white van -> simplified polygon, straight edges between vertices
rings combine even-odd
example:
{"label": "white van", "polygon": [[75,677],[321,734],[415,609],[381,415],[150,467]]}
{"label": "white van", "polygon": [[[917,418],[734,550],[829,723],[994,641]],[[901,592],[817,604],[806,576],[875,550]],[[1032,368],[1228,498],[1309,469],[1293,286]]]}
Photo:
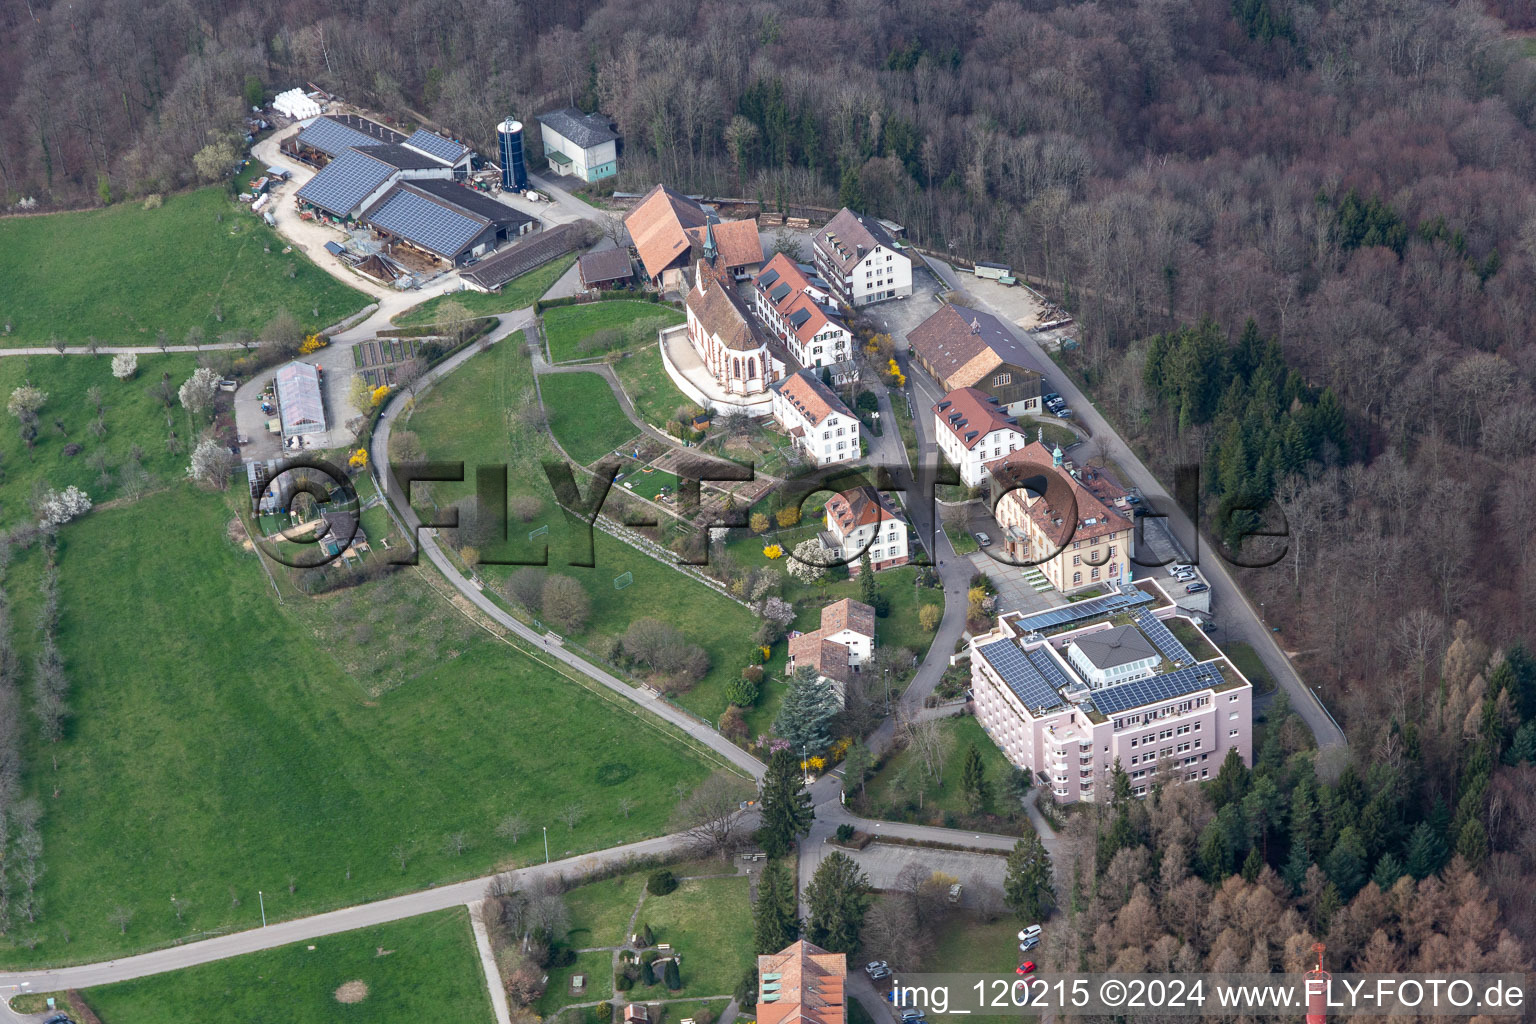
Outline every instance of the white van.
{"label": "white van", "polygon": [[1029,926],[1018,933],[1018,938],[1022,941],[1028,941],[1032,939],[1038,940],[1042,934],[1041,925],[1035,924]]}

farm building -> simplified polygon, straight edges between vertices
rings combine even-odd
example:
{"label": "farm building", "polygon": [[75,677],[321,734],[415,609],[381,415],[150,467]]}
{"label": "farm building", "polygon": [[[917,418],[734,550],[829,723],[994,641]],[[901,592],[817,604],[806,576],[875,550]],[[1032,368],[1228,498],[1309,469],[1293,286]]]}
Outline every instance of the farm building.
{"label": "farm building", "polygon": [[463,270],[459,273],[467,289],[485,292],[497,292],[506,282],[573,250],[581,243],[581,232],[574,224],[556,226],[480,262],[471,269]]}
{"label": "farm building", "polygon": [[541,139],[550,170],[556,174],[576,176],[589,183],[616,174],[621,141],[610,120],[599,114],[586,114],[573,107],[554,111],[538,116],[541,128]]}
{"label": "farm building", "polygon": [[398,182],[360,218],[386,243],[386,251],[393,252],[396,245],[403,245],[455,266],[532,230],[534,219],[508,205],[450,181],[427,179]]}
{"label": "farm building", "polygon": [[295,202],[300,210],[341,225],[359,224],[370,228],[392,254],[400,255],[398,246],[450,265],[462,265],[535,228],[535,220],[509,205],[462,186],[475,154],[461,143],[422,129],[409,136],[355,115],[330,115],[317,119],[284,144],[295,157],[320,165],[320,170],[296,192]]}
{"label": "farm building", "polygon": [[658,183],[625,217],[625,224],[651,284],[664,291],[686,291],[689,283],[686,279],[688,269],[699,255],[725,268],[735,280],[742,280],[757,272],[763,261],[761,241],[755,221],[725,221],[695,200]]}
{"label": "farm building", "polygon": [[990,313],[948,302],[908,333],[908,342],[919,363],[947,393],[960,388],[974,388],[994,398],[1005,412],[1015,415],[1040,412],[1042,372],[1008,326]]}
{"label": "farm building", "polygon": [[578,261],[581,282],[584,289],[591,291],[624,287],[630,284],[633,278],[633,269],[627,249],[617,248],[583,254]]}

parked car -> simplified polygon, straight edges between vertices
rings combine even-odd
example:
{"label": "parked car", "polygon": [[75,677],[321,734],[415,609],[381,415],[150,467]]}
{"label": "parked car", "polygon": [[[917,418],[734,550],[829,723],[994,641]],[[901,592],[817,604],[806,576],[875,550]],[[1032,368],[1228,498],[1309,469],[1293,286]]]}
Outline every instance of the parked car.
{"label": "parked car", "polygon": [[224,379],[219,381],[217,386],[219,390],[227,392],[233,392],[237,390],[239,385],[237,381]]}
{"label": "parked car", "polygon": [[1020,950],[1024,952],[1028,952],[1039,946],[1041,941],[1039,937],[1030,937],[1020,944]]}
{"label": "parked car", "polygon": [[58,1013],[44,1020],[43,1024],[74,1024],[71,1018],[62,1013]]}
{"label": "parked car", "polygon": [[1125,499],[1127,503],[1134,505],[1138,504],[1142,501],[1141,497],[1135,494],[1128,494]]}
{"label": "parked car", "polygon": [[1150,514],[1150,510],[1144,506],[1138,505],[1133,507],[1133,516],[1137,518],[1148,516]]}
{"label": "parked car", "polygon": [[1016,974],[1023,975],[1032,973],[1038,968],[1034,961],[1025,961],[1016,968]]}
{"label": "parked car", "polygon": [[1021,940],[1037,939],[1041,938],[1043,933],[1042,928],[1039,924],[1032,924],[1019,932],[1017,937]]}
{"label": "parked car", "polygon": [[1073,417],[1073,411],[1069,408],[1060,408],[1055,411],[1056,417],[1064,419]]}
{"label": "parked car", "polygon": [[1186,594],[1195,594],[1205,592],[1209,590],[1209,585],[1203,582],[1194,582],[1185,587]]}
{"label": "parked car", "polygon": [[1177,583],[1192,583],[1198,581],[1198,576],[1193,572],[1177,574],[1174,578]]}
{"label": "parked car", "polygon": [[977,532],[974,536],[980,546],[984,548],[990,546],[991,542],[991,538],[984,532]]}
{"label": "parked car", "polygon": [[1043,395],[1043,400],[1048,403],[1061,400],[1061,394],[1054,392],[1050,392]]}
{"label": "parked car", "polygon": [[867,973],[872,974],[879,970],[889,969],[888,962],[880,960],[870,962],[866,965],[865,969]]}
{"label": "parked car", "polygon": [[917,1021],[922,1020],[924,1016],[924,1011],[916,1008],[908,1008],[901,1011],[901,1020],[907,1024]]}
{"label": "parked car", "polygon": [[890,969],[882,968],[870,973],[869,976],[872,981],[879,981],[891,976]]}
{"label": "parked car", "polygon": [[1175,574],[1187,571],[1193,571],[1194,565],[1187,563],[1173,563],[1169,565],[1170,573]]}

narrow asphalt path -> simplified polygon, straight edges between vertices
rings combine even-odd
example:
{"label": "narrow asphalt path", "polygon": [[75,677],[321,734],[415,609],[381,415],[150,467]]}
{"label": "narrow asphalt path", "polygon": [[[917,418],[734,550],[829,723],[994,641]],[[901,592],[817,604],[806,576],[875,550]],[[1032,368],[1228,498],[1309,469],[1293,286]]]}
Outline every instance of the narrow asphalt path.
{"label": "narrow asphalt path", "polygon": [[[342,932],[395,921],[479,901],[497,873],[374,902],[124,958],[83,966],[25,971],[0,972],[0,994],[8,998],[17,991],[49,992],[108,984],[184,968]],[[578,876],[598,867],[622,863],[628,859],[679,852],[689,844],[685,835],[670,835],[515,870],[520,878],[531,879],[561,875]]]}
{"label": "narrow asphalt path", "polygon": [[[564,648],[558,639],[539,633],[504,611],[452,565],[438,544],[435,530],[419,528],[419,519],[391,477],[388,448],[394,422],[405,403],[393,402],[385,409],[374,430],[370,444],[369,459],[376,483],[389,499],[386,505],[398,522],[403,516],[405,532],[414,534],[419,550],[441,573],[478,610],[549,657],[561,662],[668,722],[753,779],[760,780],[766,768],[760,761],[717,733],[713,728],[658,697],[652,697]],[[434,383],[491,344],[496,344],[532,322],[532,310],[528,309],[504,316],[485,344],[471,346],[425,373],[415,393],[418,400]]]}
{"label": "narrow asphalt path", "polygon": [[[1313,690],[1306,686],[1262,619],[1260,611],[1238,585],[1226,562],[1200,533],[1193,521],[1069,376],[1058,369],[1031,332],[1018,331],[1024,346],[1042,367],[1051,368],[1051,382],[1073,410],[1075,418],[1105,445],[1105,455],[1128,477],[1120,483],[1136,487],[1164,521],[1177,544],[1198,564],[1220,603],[1222,642],[1246,642],[1253,648],[1268,671],[1288,693],[1293,708],[1309,726],[1320,748],[1346,747],[1346,738]],[[930,258],[929,265],[952,288],[962,288],[952,267]]]}

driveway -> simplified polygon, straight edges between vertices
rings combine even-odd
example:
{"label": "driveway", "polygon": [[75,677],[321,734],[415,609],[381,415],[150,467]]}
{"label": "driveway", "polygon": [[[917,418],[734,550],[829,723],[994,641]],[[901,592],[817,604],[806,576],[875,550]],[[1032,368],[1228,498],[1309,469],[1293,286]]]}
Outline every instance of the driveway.
{"label": "driveway", "polygon": [[[1212,588],[1211,608],[1220,621],[1224,642],[1247,642],[1253,647],[1266,668],[1287,692],[1293,705],[1323,749],[1346,746],[1345,736],[1314,691],[1305,685],[1261,618],[1260,609],[1240,590],[1227,563],[1207,547],[1187,513],[1179,507],[1164,486],[1114,430],[1108,421],[1066,374],[1058,371],[1051,376],[1056,388],[1072,407],[1079,423],[1104,444],[1106,457],[1119,467],[1125,478],[1121,483],[1135,488],[1156,512],[1163,514],[1171,543],[1194,564]],[[1045,367],[1055,366],[1032,332],[1019,332],[1024,349]],[[930,262],[936,272],[958,288],[960,280],[952,268],[936,260]]]}

